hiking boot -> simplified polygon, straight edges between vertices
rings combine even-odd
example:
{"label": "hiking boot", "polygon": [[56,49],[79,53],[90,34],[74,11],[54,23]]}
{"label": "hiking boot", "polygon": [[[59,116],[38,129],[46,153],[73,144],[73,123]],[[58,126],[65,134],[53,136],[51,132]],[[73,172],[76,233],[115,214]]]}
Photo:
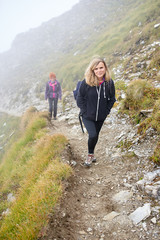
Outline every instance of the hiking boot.
{"label": "hiking boot", "polygon": [[88,154],[86,161],[84,163],[85,166],[90,167],[92,163],[93,155],[94,154]]}
{"label": "hiking boot", "polygon": [[57,120],[56,116],[55,118],[54,116],[54,120]]}
{"label": "hiking boot", "polygon": [[48,116],[49,121],[51,121],[52,117],[51,113],[49,113]]}
{"label": "hiking boot", "polygon": [[92,160],[92,162],[95,163],[96,161],[96,159],[93,155]]}

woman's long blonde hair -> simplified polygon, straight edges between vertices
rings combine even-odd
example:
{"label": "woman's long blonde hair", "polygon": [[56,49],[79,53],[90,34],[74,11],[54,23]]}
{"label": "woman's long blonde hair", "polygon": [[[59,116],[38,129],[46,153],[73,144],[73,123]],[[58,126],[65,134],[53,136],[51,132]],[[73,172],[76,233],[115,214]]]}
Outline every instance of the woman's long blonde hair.
{"label": "woman's long blonde hair", "polygon": [[91,86],[98,86],[99,84],[98,80],[94,72],[94,70],[99,63],[102,62],[104,65],[106,69],[106,72],[104,76],[105,80],[105,81],[109,81],[111,78],[110,72],[106,63],[104,59],[100,57],[94,57],[91,61],[85,72],[85,75],[86,83]]}

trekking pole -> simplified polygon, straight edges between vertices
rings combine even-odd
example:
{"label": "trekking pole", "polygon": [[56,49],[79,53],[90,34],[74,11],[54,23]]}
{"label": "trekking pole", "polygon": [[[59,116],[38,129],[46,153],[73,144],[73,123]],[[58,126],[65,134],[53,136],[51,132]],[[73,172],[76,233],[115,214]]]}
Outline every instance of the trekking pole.
{"label": "trekking pole", "polygon": [[79,120],[81,127],[83,134],[84,132],[83,126],[81,118],[81,114],[79,112]]}

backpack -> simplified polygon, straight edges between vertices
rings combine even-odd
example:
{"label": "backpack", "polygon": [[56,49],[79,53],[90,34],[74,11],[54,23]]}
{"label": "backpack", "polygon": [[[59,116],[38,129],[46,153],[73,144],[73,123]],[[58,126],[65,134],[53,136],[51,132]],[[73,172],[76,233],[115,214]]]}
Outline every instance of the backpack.
{"label": "backpack", "polygon": [[[76,84],[76,88],[77,89],[73,90],[73,94],[75,101],[77,98],[79,89],[81,85],[82,81],[78,81],[77,86]],[[81,128],[83,133],[84,133],[83,125],[82,122],[82,118],[81,120],[82,116],[80,111],[79,114],[80,115],[78,115]]]}
{"label": "backpack", "polygon": [[81,85],[82,81],[78,81],[76,88],[73,92],[74,99],[76,100],[77,98],[78,92]]}

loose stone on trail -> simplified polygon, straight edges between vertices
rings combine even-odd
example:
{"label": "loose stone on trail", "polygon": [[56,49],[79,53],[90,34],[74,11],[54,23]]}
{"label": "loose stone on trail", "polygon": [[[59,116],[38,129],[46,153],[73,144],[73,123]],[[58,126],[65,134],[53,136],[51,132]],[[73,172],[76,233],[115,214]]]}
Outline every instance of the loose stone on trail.
{"label": "loose stone on trail", "polygon": [[122,203],[128,201],[133,195],[133,193],[129,191],[122,191],[118,193],[113,196],[113,199],[114,201]]}
{"label": "loose stone on trail", "polygon": [[143,220],[144,220],[149,217],[151,213],[150,204],[151,203],[147,203],[142,207],[137,208],[134,212],[129,215],[130,219],[132,220],[134,224],[137,224]]}

